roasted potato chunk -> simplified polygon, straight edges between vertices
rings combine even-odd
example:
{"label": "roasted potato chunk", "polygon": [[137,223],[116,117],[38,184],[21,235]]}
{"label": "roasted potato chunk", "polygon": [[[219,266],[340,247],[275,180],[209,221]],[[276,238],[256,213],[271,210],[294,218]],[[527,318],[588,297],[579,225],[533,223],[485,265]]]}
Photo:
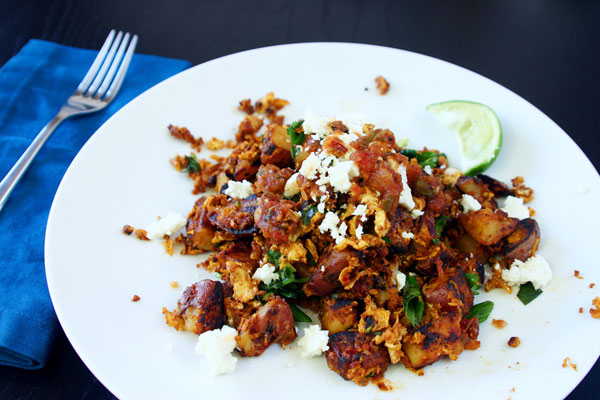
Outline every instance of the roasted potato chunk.
{"label": "roasted potato chunk", "polygon": [[347,380],[351,380],[362,386],[367,384],[369,378],[382,376],[386,369],[390,361],[388,353],[384,346],[375,344],[371,335],[362,334],[356,331],[346,331],[330,335],[329,342],[329,348],[326,353],[326,358],[329,368],[334,371]]}
{"label": "roasted potato chunk", "polygon": [[285,128],[279,125],[268,125],[262,140],[262,143],[260,159],[263,164],[272,164],[282,168],[292,165],[291,149],[292,144]]}
{"label": "roasted potato chunk", "polygon": [[462,315],[466,315],[472,307],[474,295],[470,288],[462,269],[460,267],[444,271],[444,275],[437,277],[433,279],[422,287],[422,295],[427,304],[433,304],[439,306],[442,312],[447,312],[459,310]]}
{"label": "roasted potato chunk", "polygon": [[223,326],[224,320],[224,305],[223,286],[220,282],[207,279],[198,282],[187,288],[179,300],[176,309],[170,312],[163,308],[163,314],[165,315],[166,323],[178,330],[183,330],[192,332],[198,334],[215,329],[219,329]]}
{"label": "roasted potato chunk", "polygon": [[481,209],[477,211],[472,211],[468,213],[460,215],[459,219],[466,231],[478,242],[487,246],[495,244],[505,237],[511,234],[516,228],[519,220],[515,218],[511,218],[504,212],[500,210],[493,211],[489,209]]}
{"label": "roasted potato chunk", "polygon": [[350,266],[362,263],[359,252],[350,248],[347,248],[341,251],[336,251],[332,245],[328,250],[323,253],[319,259],[317,266],[310,276],[309,280],[305,285],[303,290],[307,296],[314,295],[321,296],[325,296],[340,288],[341,284],[338,279],[342,270]]}
{"label": "roasted potato chunk", "polygon": [[291,343],[297,336],[295,329],[293,316],[289,305],[282,299],[278,297],[274,297],[262,306],[249,318],[242,319],[238,329],[239,335],[235,338],[241,355],[250,357],[255,356],[259,356],[273,343],[278,342],[283,347]]}
{"label": "roasted potato chunk", "polygon": [[358,303],[355,300],[326,298],[323,302],[319,314],[319,319],[323,329],[328,330],[330,335],[356,327],[358,323],[359,317]]}
{"label": "roasted potato chunk", "polygon": [[526,218],[527,219],[520,220],[514,232],[512,233],[504,239],[504,243],[503,252],[506,258],[513,260],[516,259],[523,261],[525,261],[535,254],[540,240],[540,232],[538,224],[534,219]]}
{"label": "roasted potato chunk", "polygon": [[418,369],[431,364],[435,362],[445,355],[448,355],[451,359],[455,360],[464,348],[461,330],[461,316],[459,311],[443,314],[421,327],[412,335],[407,337],[403,344],[403,350],[406,356],[405,363],[407,367]]}
{"label": "roasted potato chunk", "polygon": [[214,249],[214,244],[211,242],[215,234],[215,229],[212,225],[207,217],[207,210],[202,206],[207,197],[201,197],[196,202],[188,217],[185,242],[190,249],[202,251],[209,251]]}
{"label": "roasted potato chunk", "polygon": [[470,195],[476,199],[484,208],[496,208],[497,205],[494,199],[494,194],[482,180],[476,177],[470,176],[461,176],[457,181],[456,185],[462,193]]}

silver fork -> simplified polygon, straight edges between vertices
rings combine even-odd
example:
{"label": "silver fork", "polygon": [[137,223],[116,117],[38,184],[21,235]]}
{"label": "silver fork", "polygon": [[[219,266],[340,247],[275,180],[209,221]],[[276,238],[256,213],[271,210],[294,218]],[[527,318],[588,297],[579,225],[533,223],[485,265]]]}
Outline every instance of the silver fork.
{"label": "silver fork", "polygon": [[0,211],[1,211],[10,194],[33,160],[43,145],[59,124],[69,117],[96,112],[104,108],[112,101],[119,90],[134,52],[138,38],[136,34],[131,38],[130,33],[117,32],[111,30],[95,60],[76,90],[68,99],[57,114],[39,133],[23,154],[0,183]]}

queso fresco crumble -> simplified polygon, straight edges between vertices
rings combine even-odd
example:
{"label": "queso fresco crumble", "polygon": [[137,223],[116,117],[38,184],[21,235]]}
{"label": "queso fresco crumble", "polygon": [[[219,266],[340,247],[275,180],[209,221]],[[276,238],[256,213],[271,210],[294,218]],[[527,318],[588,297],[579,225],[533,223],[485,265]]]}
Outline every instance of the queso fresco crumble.
{"label": "queso fresco crumble", "polygon": [[[280,112],[289,102],[269,93],[256,102],[241,100],[239,109],[246,114],[240,123],[229,156],[200,158],[194,153],[176,156],[171,162],[176,170],[187,174],[193,182],[192,193],[200,195],[186,217],[171,213],[147,227],[148,239],[174,240],[184,256],[210,252],[202,267],[217,277],[189,284],[176,305],[162,310],[168,326],[198,335],[197,353],[205,356],[210,374],[233,372],[238,357],[258,357],[274,342],[285,348],[296,341],[303,357],[323,355],[331,371],[362,386],[371,381],[381,382],[387,369],[398,364],[415,371],[446,357],[455,361],[464,350],[477,350],[479,327],[491,314],[494,303],[475,299],[480,290],[518,290],[518,297],[525,305],[536,298],[553,277],[549,265],[537,252],[540,236],[539,227],[526,203],[533,199],[533,191],[517,176],[511,187],[487,175],[467,176],[449,166],[445,154],[433,149],[409,150],[391,131],[355,117],[325,118],[308,108],[303,117],[287,124]],[[169,132],[177,139],[186,140],[198,152],[203,141],[194,137],[186,128],[170,125]],[[304,323],[302,337],[297,339],[296,323]]]}

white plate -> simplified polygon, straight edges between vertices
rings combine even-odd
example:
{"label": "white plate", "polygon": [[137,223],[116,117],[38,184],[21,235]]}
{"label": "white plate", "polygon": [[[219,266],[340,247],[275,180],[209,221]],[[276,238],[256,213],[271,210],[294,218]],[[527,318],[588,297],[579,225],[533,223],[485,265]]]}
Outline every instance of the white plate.
{"label": "white plate", "polygon": [[[559,127],[528,102],[494,82],[462,68],[429,57],[400,50],[365,45],[324,43],[278,46],[245,52],[214,60],[185,71],[152,88],[121,109],[95,133],[70,166],[56,194],[48,222],[46,241],[46,270],[51,296],[62,327],[81,358],[104,385],[121,399],[205,397],[224,398],[282,395],[289,399],[310,397],[355,399],[380,398],[464,398],[465,394],[480,393],[490,399],[564,398],[592,366],[600,352],[600,323],[587,313],[598,290],[587,287],[592,282],[600,283],[600,272],[591,254],[596,245],[596,225],[600,220],[600,178],[583,153]],[[197,136],[231,138],[244,114],[236,110],[237,101],[246,98],[258,99],[269,90],[292,103],[283,110],[288,122],[302,117],[306,105],[323,115],[366,114],[379,126],[390,128],[400,138],[410,138],[410,147],[428,146],[447,152],[451,163],[459,167],[455,139],[425,112],[426,104],[452,99],[466,99],[484,103],[496,110],[504,129],[504,143],[498,159],[487,173],[506,182],[520,174],[535,191],[534,207],[541,231],[540,253],[549,261],[556,277],[545,293],[525,308],[519,300],[498,290],[480,295],[477,301],[492,299],[496,304],[489,321],[481,325],[479,350],[464,352],[456,362],[444,360],[426,368],[422,378],[400,366],[391,366],[386,374],[396,390],[382,393],[372,385],[362,388],[344,380],[327,368],[324,357],[302,360],[293,344],[290,352],[273,345],[259,358],[240,359],[235,373],[210,379],[201,372],[201,361],[194,353],[195,336],[177,332],[164,323],[161,307],[174,307],[183,287],[209,275],[195,267],[202,256],[167,256],[159,242],[143,242],[121,234],[123,224],[142,227],[171,210],[185,214],[193,206],[192,182],[169,166],[171,156],[190,152],[189,146],[170,137],[165,127],[170,123],[185,125]],[[388,95],[378,96],[372,80],[382,74],[392,84]],[[508,326],[501,330],[491,327],[491,318],[507,320]],[[561,367],[566,356],[579,366],[577,370]],[[522,339],[519,348],[507,347],[511,335]],[[574,268],[580,270],[584,280],[573,278]],[[179,290],[169,287],[171,280],[181,283]],[[580,184],[588,189],[584,195],[576,191]],[[130,301],[135,293],[142,298],[136,303]]]}

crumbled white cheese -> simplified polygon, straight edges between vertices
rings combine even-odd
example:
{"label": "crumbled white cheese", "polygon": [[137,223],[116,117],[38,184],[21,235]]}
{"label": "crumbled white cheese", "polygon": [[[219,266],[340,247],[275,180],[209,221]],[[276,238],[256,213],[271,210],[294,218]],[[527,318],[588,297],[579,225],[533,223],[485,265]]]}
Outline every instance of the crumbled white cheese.
{"label": "crumbled white cheese", "polygon": [[318,213],[319,212],[323,214],[325,213],[325,203],[319,203],[317,206]]}
{"label": "crumbled white cheese", "polygon": [[299,173],[308,179],[312,180],[316,178],[316,175],[321,166],[321,162],[318,157],[315,153],[311,153],[303,162],[300,168]]}
{"label": "crumbled white cheese", "polygon": [[350,115],[344,114],[340,119],[345,126],[347,127],[350,134],[356,133],[359,134],[363,134],[363,128],[365,123],[369,123],[368,119],[364,116],[360,115]]}
{"label": "crumbled white cheese", "polygon": [[426,165],[424,168],[423,166],[423,170],[426,174],[431,175],[432,173],[432,169],[430,165]]}
{"label": "crumbled white cheese", "polygon": [[444,172],[444,175],[450,175],[461,174],[461,171],[455,168],[451,167],[447,167]]}
{"label": "crumbled white cheese", "polygon": [[320,329],[319,325],[315,324],[303,329],[304,333],[303,337],[299,339],[298,344],[302,351],[301,353],[302,357],[309,358],[317,356],[329,349],[328,342],[328,331]]}
{"label": "crumbled white cheese", "polygon": [[305,134],[313,134],[313,137],[317,140],[321,140],[330,133],[331,133],[330,120],[322,117],[316,114],[311,108],[307,107],[304,114],[304,121],[302,125],[304,130]]}
{"label": "crumbled white cheese", "polygon": [[352,178],[359,176],[359,170],[353,160],[342,161],[336,157],[325,152],[319,152],[317,153],[312,153],[305,159],[300,168],[299,173],[308,179],[313,180],[317,179],[316,182],[322,192],[326,192],[328,183],[336,192],[347,193],[350,188]]}
{"label": "crumbled white cheese", "polygon": [[300,192],[300,190],[297,181],[298,173],[294,173],[286,182],[284,190],[284,196],[287,197],[292,197],[298,193]]}
{"label": "crumbled white cheese", "polygon": [[403,237],[401,238],[408,239],[412,239],[414,238],[414,234],[411,232],[405,232],[403,231],[401,235]]}
{"label": "crumbled white cheese", "polygon": [[320,233],[324,233],[329,231],[331,235],[335,240],[337,245],[341,242],[345,237],[347,226],[343,221],[338,228],[339,218],[334,212],[329,212],[325,213],[325,217],[319,226]]}
{"label": "crumbled white cheese", "polygon": [[336,192],[344,193],[348,192],[351,186],[350,178],[351,179],[358,176],[359,172],[358,168],[353,161],[344,161],[332,166],[327,169],[327,174],[329,178],[329,182]]}
{"label": "crumbled white cheese", "polygon": [[342,204],[340,207],[340,209],[344,210],[347,209],[348,204],[347,206],[347,204]]}
{"label": "crumbled white cheese", "polygon": [[461,204],[463,208],[463,213],[467,213],[471,211],[476,211],[481,209],[481,205],[473,196],[466,194],[462,194]]}
{"label": "crumbled white cheese", "polygon": [[[350,143],[356,141],[358,138],[358,136],[352,133],[348,133],[348,134],[337,135],[337,136],[344,144],[346,148],[350,153],[354,152],[354,150]],[[362,127],[361,130],[362,132]]]}
{"label": "crumbled white cheese", "polygon": [[514,218],[522,219],[529,218],[530,215],[528,207],[523,204],[523,199],[516,197],[512,196],[508,196],[505,200],[504,207],[500,208],[507,213],[509,217]]}
{"label": "crumbled white cheese", "polygon": [[413,209],[411,213],[413,219],[416,219],[424,214],[424,212],[420,210],[416,209]]}
{"label": "crumbled white cheese", "polygon": [[225,189],[224,194],[225,194],[232,198],[237,198],[241,199],[246,198],[254,194],[254,191],[250,182],[246,180],[240,182],[232,180],[227,182],[228,187]]}
{"label": "crumbled white cheese", "polygon": [[360,240],[361,240],[363,233],[363,229],[362,225],[360,225],[356,227],[355,232],[356,237]]}
{"label": "crumbled white cheese", "polygon": [[262,266],[256,270],[252,277],[252,278],[263,282],[268,285],[273,281],[280,279],[279,275],[276,271],[276,267],[269,263],[267,263]]}
{"label": "crumbled white cheese", "polygon": [[399,198],[399,204],[400,204],[409,210],[413,210],[416,204],[415,204],[410,187],[409,187],[406,173],[406,169],[404,165],[400,164],[398,168],[398,172],[401,176],[403,188]]}
{"label": "crumbled white cheese", "polygon": [[398,291],[402,290],[405,285],[406,281],[406,275],[403,273],[399,271],[398,270],[395,274],[396,282]]}
{"label": "crumbled white cheese", "polygon": [[361,204],[359,205],[358,205],[352,214],[352,215],[359,216],[361,221],[364,222],[367,220],[367,215],[366,217],[367,211],[367,207],[365,204]]}
{"label": "crumbled white cheese", "polygon": [[187,218],[180,214],[173,212],[169,212],[166,216],[156,221],[151,224],[146,229],[148,239],[159,239],[166,235],[171,235],[186,226],[187,222]]}
{"label": "crumbled white cheese", "polygon": [[325,267],[323,264],[320,268],[321,272],[324,272],[325,271]]}
{"label": "crumbled white cheese", "polygon": [[537,255],[529,258],[524,262],[518,260],[514,260],[509,269],[502,271],[502,277],[510,286],[521,285],[528,282],[532,283],[535,289],[541,289],[547,286],[552,279],[552,272],[548,263],[542,256]]}
{"label": "crumbled white cheese", "polygon": [[208,372],[212,375],[216,375],[233,372],[236,366],[237,358],[231,355],[236,346],[235,338],[238,332],[233,328],[225,325],[220,329],[210,330],[199,335],[195,348],[196,354],[204,356],[207,362]]}

